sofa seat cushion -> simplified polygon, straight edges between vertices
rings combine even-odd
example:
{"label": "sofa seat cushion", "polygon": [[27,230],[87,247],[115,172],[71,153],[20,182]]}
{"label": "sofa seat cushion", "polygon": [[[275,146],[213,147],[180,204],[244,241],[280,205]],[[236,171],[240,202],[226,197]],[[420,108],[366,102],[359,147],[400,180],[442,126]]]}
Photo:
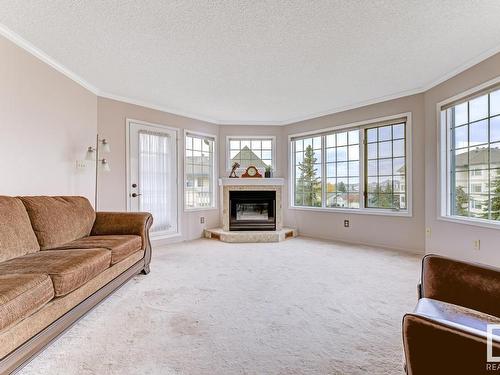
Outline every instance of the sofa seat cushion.
{"label": "sofa seat cushion", "polygon": [[32,226],[38,240],[41,249],[46,249],[51,248],[65,244],[74,240],[88,236],[92,229],[95,220],[96,214],[89,201],[85,197],[71,196],[25,196],[20,198],[25,207],[31,221]]}
{"label": "sofa seat cushion", "polygon": [[67,294],[81,286],[108,268],[109,268],[111,260],[111,254],[109,250],[105,249],[76,249],[74,250],[64,250],[42,251],[9,260],[0,264],[0,274],[12,274],[19,273],[23,274],[36,273],[46,273],[51,277],[53,284],[56,296],[62,296]]}
{"label": "sofa seat cushion", "polygon": [[34,253],[40,249],[37,239],[31,225],[30,219],[26,210],[22,202],[19,198],[4,196],[0,196],[0,262],[30,253]]}
{"label": "sofa seat cushion", "polygon": [[115,264],[123,260],[137,251],[141,250],[142,246],[142,240],[140,236],[134,235],[101,235],[97,236],[91,236],[76,240],[55,249],[73,249],[104,248],[111,251],[111,264]]}
{"label": "sofa seat cushion", "polygon": [[0,330],[1,330],[29,316],[50,301],[54,296],[54,291],[51,279],[47,274],[8,274],[6,275],[0,275]]}

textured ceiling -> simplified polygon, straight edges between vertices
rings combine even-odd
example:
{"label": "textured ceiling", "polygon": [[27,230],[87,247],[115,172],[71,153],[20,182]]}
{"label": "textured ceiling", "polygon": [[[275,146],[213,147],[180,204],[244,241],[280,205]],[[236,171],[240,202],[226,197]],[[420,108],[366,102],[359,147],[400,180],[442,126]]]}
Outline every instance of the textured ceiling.
{"label": "textured ceiling", "polygon": [[124,98],[176,113],[220,123],[287,123],[422,90],[471,64],[496,52],[500,46],[500,0],[344,1],[241,1],[151,1],[110,0],[60,1],[33,0],[13,1],[0,0],[0,23],[90,85],[102,96]]}

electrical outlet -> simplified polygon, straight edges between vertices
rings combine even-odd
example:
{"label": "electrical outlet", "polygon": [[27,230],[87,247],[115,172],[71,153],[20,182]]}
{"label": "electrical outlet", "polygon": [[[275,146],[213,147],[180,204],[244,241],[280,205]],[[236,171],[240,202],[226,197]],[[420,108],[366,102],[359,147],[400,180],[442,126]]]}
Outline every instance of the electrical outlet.
{"label": "electrical outlet", "polygon": [[428,227],[425,229],[425,233],[427,237],[431,237],[431,229],[432,228]]}
{"label": "electrical outlet", "polygon": [[350,221],[346,219],[344,221],[344,226],[345,228],[349,228],[350,226]]}
{"label": "electrical outlet", "polygon": [[87,162],[84,160],[77,160],[76,163],[76,168],[79,169],[85,169],[87,166]]}
{"label": "electrical outlet", "polygon": [[205,217],[200,217],[200,224],[204,224],[205,222]]}
{"label": "electrical outlet", "polygon": [[473,242],[473,246],[474,250],[480,250],[480,240],[478,239],[479,240],[474,240]]}

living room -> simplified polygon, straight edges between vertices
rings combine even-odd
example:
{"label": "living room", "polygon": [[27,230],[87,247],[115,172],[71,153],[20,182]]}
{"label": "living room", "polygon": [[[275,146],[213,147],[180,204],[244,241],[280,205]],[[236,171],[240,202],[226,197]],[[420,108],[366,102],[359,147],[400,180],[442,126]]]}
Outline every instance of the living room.
{"label": "living room", "polygon": [[292,2],[152,2],[3,2],[0,6],[0,168],[4,176],[0,198],[0,373],[30,374],[492,374],[500,365],[500,257],[498,253],[500,207],[500,4],[494,1]]}

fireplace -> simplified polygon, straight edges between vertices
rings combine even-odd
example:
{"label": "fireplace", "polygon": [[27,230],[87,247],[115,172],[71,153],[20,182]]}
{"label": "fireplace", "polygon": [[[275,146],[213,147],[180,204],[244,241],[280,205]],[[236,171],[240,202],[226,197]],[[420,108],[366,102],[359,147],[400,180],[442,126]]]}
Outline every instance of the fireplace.
{"label": "fireplace", "polygon": [[229,198],[230,214],[229,227],[230,231],[242,231],[261,230],[276,231],[276,191],[270,191],[262,190],[250,191],[246,190],[244,191],[229,191]]}

